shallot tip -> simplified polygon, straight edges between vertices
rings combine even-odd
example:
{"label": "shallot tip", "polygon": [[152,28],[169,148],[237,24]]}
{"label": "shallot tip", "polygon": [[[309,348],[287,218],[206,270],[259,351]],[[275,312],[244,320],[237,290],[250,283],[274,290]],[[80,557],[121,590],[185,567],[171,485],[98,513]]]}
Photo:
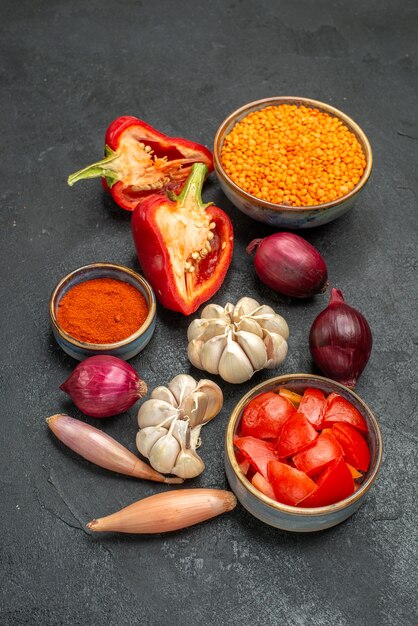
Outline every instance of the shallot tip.
{"label": "shallot tip", "polygon": [[98,525],[98,521],[95,519],[93,519],[93,520],[88,523],[87,523],[86,527],[91,530],[94,531],[96,526]]}

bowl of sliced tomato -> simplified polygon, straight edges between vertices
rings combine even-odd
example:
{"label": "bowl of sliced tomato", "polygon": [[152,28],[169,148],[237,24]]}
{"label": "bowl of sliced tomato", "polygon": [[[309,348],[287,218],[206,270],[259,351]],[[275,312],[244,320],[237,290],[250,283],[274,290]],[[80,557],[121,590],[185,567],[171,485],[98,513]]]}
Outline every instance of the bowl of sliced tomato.
{"label": "bowl of sliced tomato", "polygon": [[267,524],[285,530],[297,532],[311,532],[327,529],[344,521],[359,508],[378,474],[382,456],[382,439],[378,422],[370,409],[358,395],[340,383],[320,376],[305,374],[290,374],[269,379],[255,387],[241,399],[232,412],[227,427],[225,445],[225,467],[228,480],[240,503],[253,515]]}

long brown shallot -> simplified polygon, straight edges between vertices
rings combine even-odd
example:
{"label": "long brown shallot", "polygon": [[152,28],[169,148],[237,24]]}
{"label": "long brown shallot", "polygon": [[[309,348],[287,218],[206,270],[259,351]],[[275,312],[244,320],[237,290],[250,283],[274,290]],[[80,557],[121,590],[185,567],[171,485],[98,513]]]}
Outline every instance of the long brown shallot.
{"label": "long brown shallot", "polygon": [[93,520],[87,524],[87,528],[95,532],[115,531],[124,533],[141,534],[153,534],[173,531],[188,527],[212,518],[235,508],[237,502],[233,493],[229,491],[199,488],[201,489],[193,489],[177,490],[153,495],[136,502],[108,516]]}
{"label": "long brown shallot", "polygon": [[57,414],[47,418],[47,425],[59,440],[82,457],[103,468],[136,478],[171,484],[178,484],[183,482],[182,478],[164,476],[139,459],[127,449],[107,434],[92,426],[64,414]]}

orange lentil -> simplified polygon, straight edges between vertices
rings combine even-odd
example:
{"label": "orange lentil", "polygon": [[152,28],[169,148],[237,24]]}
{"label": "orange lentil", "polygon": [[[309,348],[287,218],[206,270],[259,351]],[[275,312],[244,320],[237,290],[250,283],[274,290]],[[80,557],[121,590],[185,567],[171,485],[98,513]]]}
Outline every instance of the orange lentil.
{"label": "orange lentil", "polygon": [[221,154],[221,161],[226,174],[242,189],[258,198],[274,203],[285,203],[294,206],[311,206],[328,202],[343,196],[355,187],[361,178],[366,166],[366,159],[359,142],[353,133],[336,117],[313,108],[285,104],[265,108],[251,113],[236,124],[225,139]]}

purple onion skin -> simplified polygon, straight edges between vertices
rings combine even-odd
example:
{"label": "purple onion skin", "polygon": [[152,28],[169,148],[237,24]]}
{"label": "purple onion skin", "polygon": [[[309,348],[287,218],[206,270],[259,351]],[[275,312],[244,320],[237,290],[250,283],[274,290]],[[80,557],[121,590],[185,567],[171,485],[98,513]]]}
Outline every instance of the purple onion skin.
{"label": "purple onion skin", "polygon": [[280,232],[262,239],[255,239],[248,246],[246,251],[250,254],[256,248],[254,260],[255,271],[262,282],[277,292],[290,297],[299,298],[308,298],[318,293],[325,291],[328,285],[327,276],[327,268],[324,260],[316,248],[300,236],[290,233]]}
{"label": "purple onion skin", "polygon": [[329,304],[326,309],[319,314],[314,321],[310,330],[309,343],[312,358],[320,370],[326,375],[350,388],[354,388],[358,378],[363,371],[369,359],[372,348],[372,333],[368,322],[360,312],[346,304],[341,291],[333,288]]}
{"label": "purple onion skin", "polygon": [[146,393],[148,387],[139,377],[135,370],[126,362],[118,358],[107,355],[98,355],[89,358],[78,364],[66,381],[59,387],[71,397],[75,405],[86,415],[98,418],[109,417],[123,412],[130,408],[136,401]]}

